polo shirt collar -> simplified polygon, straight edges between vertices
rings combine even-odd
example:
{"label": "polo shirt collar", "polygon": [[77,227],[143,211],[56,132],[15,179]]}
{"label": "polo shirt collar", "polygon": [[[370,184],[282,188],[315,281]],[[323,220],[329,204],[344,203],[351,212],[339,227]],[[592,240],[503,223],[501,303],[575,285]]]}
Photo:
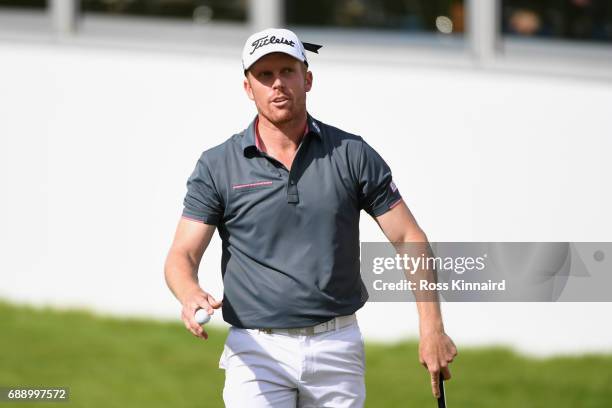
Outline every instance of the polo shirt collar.
{"label": "polo shirt collar", "polygon": [[[245,154],[248,149],[257,149],[256,144],[256,130],[257,116],[255,116],[244,133],[242,140],[242,147]],[[307,118],[308,134],[312,134],[317,136],[321,140],[322,136],[319,125],[313,117],[307,112]]]}

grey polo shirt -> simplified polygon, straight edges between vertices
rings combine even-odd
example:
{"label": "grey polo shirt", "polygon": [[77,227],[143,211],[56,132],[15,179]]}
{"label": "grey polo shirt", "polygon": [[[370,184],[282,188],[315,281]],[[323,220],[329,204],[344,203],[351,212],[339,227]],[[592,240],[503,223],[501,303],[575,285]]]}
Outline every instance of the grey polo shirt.
{"label": "grey polo shirt", "polygon": [[285,328],[313,326],[337,316],[351,314],[363,306],[368,296],[360,275],[359,217],[362,209],[372,216],[379,216],[401,202],[401,196],[393,182],[390,168],[375,150],[360,137],[323,123],[307,115],[308,130],[299,146],[290,170],[257,147],[255,121],[246,129],[219,145],[203,152],[187,183],[188,190],[184,202],[183,217],[217,226],[222,243],[221,269],[224,283],[223,316],[228,323],[241,328]]}

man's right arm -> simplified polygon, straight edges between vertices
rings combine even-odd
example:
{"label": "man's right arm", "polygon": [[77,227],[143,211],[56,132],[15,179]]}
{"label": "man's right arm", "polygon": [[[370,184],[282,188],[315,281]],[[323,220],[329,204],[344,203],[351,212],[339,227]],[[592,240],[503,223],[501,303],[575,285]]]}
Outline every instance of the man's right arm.
{"label": "man's right arm", "polygon": [[172,292],[182,305],[182,319],[186,327],[191,333],[200,338],[207,339],[209,334],[194,320],[195,311],[199,308],[206,310],[208,314],[212,315],[215,309],[221,307],[222,303],[216,300],[201,288],[198,281],[198,269],[203,254],[210,242],[215,230],[215,226],[182,217],[178,224],[173,242],[166,259],[164,271],[166,283]]}

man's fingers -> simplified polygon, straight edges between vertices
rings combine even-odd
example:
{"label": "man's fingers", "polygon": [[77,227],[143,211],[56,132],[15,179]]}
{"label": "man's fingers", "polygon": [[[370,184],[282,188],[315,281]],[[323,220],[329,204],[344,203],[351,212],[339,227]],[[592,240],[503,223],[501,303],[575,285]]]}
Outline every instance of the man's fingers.
{"label": "man's fingers", "polygon": [[203,339],[207,339],[208,335],[206,331],[195,321],[194,316],[196,308],[192,305],[183,308],[182,316],[182,320],[183,320],[187,329],[195,336]]}
{"label": "man's fingers", "polygon": [[451,342],[451,347],[446,350],[445,356],[447,363],[452,363],[457,355],[457,350],[455,346]]}
{"label": "man's fingers", "polygon": [[207,333],[201,326],[196,323],[196,325],[194,326],[190,326],[190,329],[189,329],[193,335],[199,338],[205,339],[205,341],[208,337],[208,335]]}
{"label": "man's fingers", "polygon": [[222,301],[217,301],[213,296],[209,294],[207,298],[208,301],[211,306],[215,309],[217,309],[222,306]]}
{"label": "man's fingers", "polygon": [[451,346],[448,350],[447,348],[447,353],[448,357],[447,358],[449,362],[452,362],[453,360],[458,354],[456,346],[452,343],[451,342]]}
{"label": "man's fingers", "polygon": [[450,380],[452,376],[451,375],[450,369],[447,367],[443,367],[441,370],[441,372],[445,381]]}
{"label": "man's fingers", "polygon": [[203,339],[207,339],[209,334],[196,323],[195,325],[192,325],[187,318],[183,314],[183,323],[185,324],[185,328],[195,336],[200,338]]}
{"label": "man's fingers", "polygon": [[193,335],[197,337],[205,340],[208,338],[208,334],[207,333],[203,328],[199,327],[200,328],[191,328],[190,330]]}
{"label": "man's fingers", "polygon": [[187,330],[191,330],[190,324],[189,323],[187,319],[186,319],[184,314],[183,313],[181,321],[182,320]]}
{"label": "man's fingers", "polygon": [[201,299],[203,300],[199,300],[194,310],[194,314],[195,316],[195,311],[200,308],[205,310],[209,315],[213,315],[214,311],[213,307],[207,299]]}
{"label": "man's fingers", "polygon": [[427,365],[424,359],[420,358],[419,357],[419,361],[422,366],[426,368],[427,368]]}
{"label": "man's fingers", "polygon": [[198,337],[203,338],[205,340],[209,339],[208,338],[208,333],[204,329],[200,327],[200,331]]}

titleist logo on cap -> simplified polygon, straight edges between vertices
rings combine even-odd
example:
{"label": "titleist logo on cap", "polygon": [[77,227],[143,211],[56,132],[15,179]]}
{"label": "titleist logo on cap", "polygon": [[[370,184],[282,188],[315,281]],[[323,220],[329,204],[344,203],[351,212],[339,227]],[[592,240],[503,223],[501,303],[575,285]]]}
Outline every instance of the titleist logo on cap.
{"label": "titleist logo on cap", "polygon": [[287,40],[286,38],[282,37],[278,38],[274,35],[269,37],[269,39],[267,34],[266,36],[257,39],[251,44],[253,47],[252,51],[250,52],[251,56],[258,48],[271,44],[285,44],[293,47],[295,46],[295,42],[291,40]]}

